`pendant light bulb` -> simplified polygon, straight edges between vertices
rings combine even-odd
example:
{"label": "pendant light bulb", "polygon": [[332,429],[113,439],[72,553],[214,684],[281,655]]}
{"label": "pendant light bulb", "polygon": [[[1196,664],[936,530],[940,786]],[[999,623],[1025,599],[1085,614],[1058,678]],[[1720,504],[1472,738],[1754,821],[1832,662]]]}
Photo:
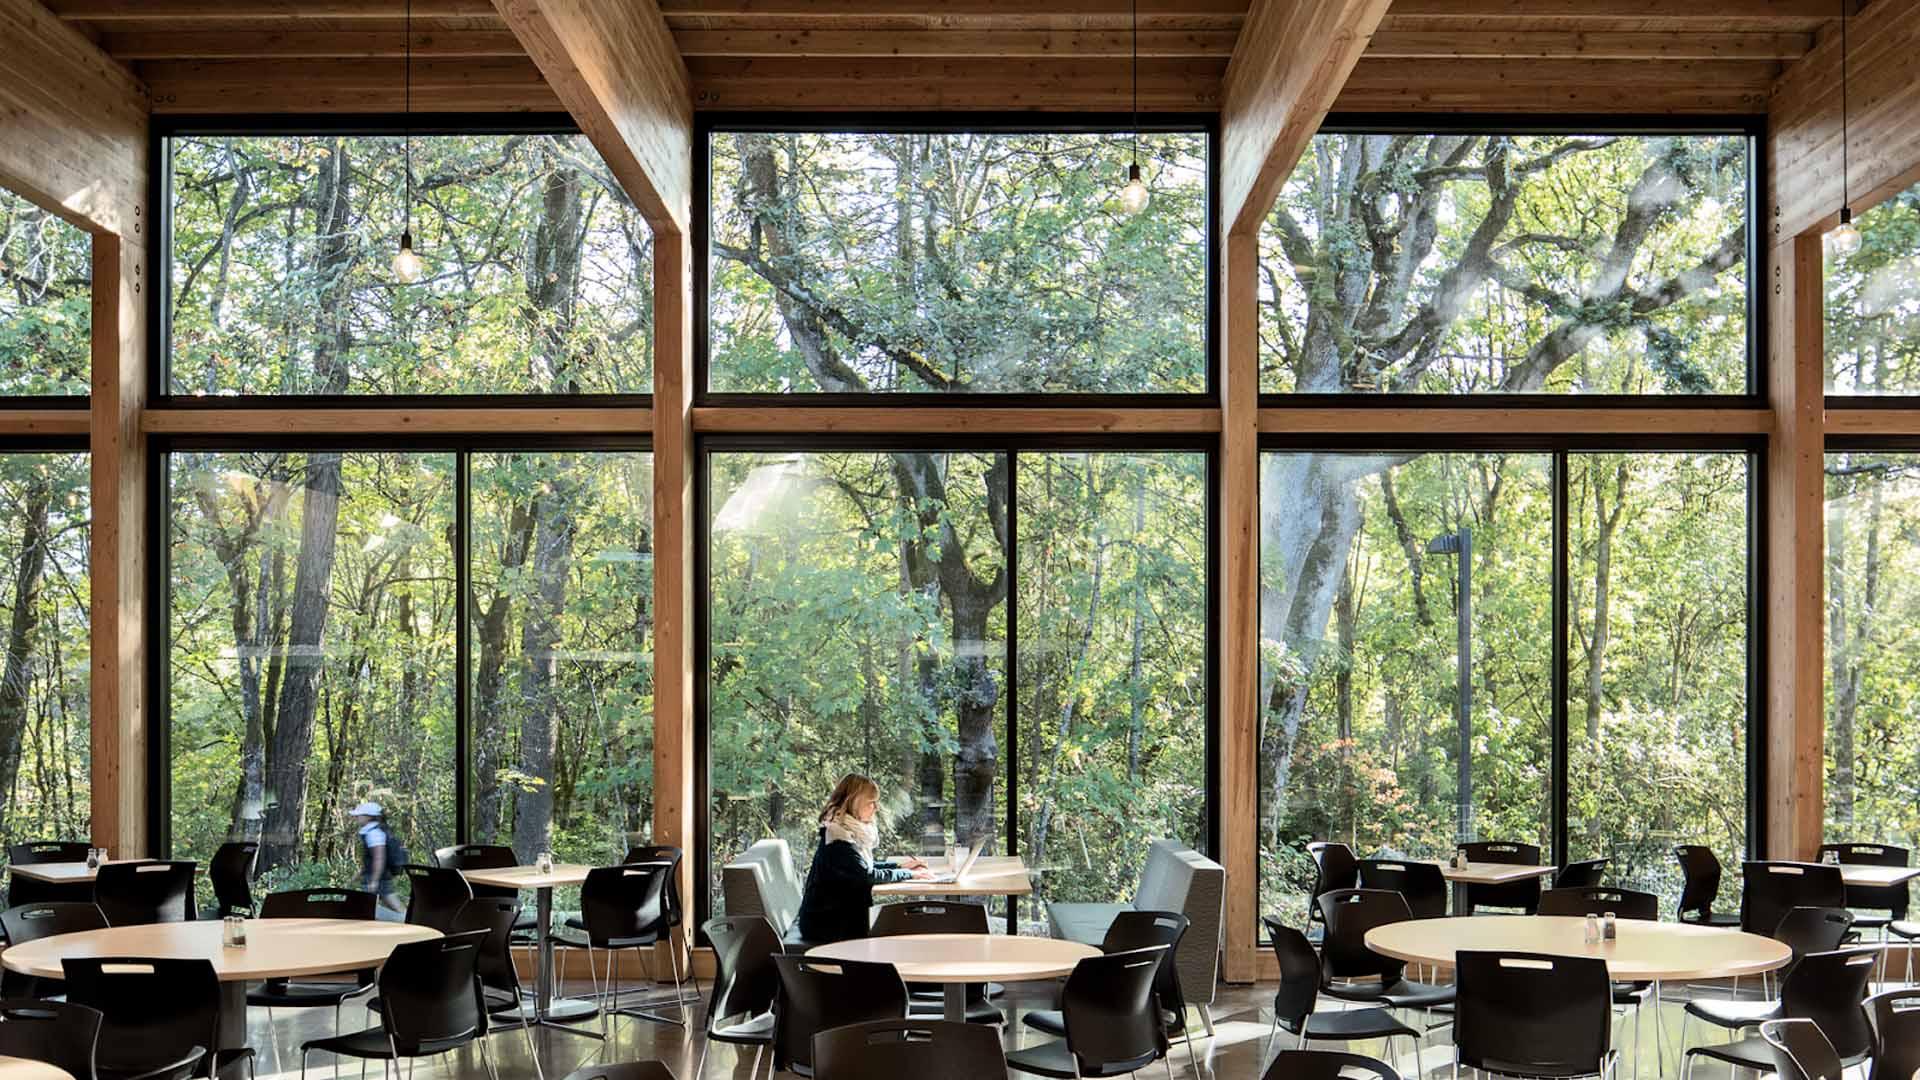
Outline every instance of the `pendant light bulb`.
{"label": "pendant light bulb", "polygon": [[403,231],[399,247],[392,262],[392,270],[396,279],[403,283],[411,284],[417,282],[422,275],[424,264],[413,248],[413,243],[410,231]]}
{"label": "pendant light bulb", "polygon": [[1836,257],[1843,259],[1849,258],[1858,252],[1862,243],[1862,234],[1854,223],[1851,207],[1843,207],[1840,214],[1839,225],[1826,237],[1831,251]]}
{"label": "pendant light bulb", "polygon": [[1149,190],[1143,180],[1140,166],[1135,163],[1130,165],[1128,182],[1120,193],[1120,200],[1123,210],[1130,215],[1136,215],[1144,211],[1149,202],[1150,196]]}

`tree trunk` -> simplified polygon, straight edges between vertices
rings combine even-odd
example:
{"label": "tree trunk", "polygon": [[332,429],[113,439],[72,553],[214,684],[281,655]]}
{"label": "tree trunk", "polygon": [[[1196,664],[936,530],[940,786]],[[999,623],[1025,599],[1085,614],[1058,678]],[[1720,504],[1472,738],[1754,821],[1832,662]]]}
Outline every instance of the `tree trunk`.
{"label": "tree trunk", "polygon": [[519,740],[519,767],[530,779],[517,797],[512,846],[525,857],[551,847],[550,830],[554,803],[553,776],[554,752],[558,718],[558,663],[555,653],[560,641],[562,616],[575,536],[570,492],[562,492],[556,480],[554,493],[540,499],[532,558],[535,595],[529,598],[522,634],[521,710]]}
{"label": "tree trunk", "polygon": [[499,776],[506,737],[505,692],[508,625],[512,604],[503,583],[523,566],[532,541],[534,521],[533,506],[515,502],[501,543],[500,566],[503,584],[488,603],[475,632],[478,647],[474,700],[473,765],[474,803],[472,825],[474,836],[479,842],[494,843],[500,834],[502,792]]}
{"label": "tree trunk", "polygon": [[[51,481],[43,470],[32,470],[24,500],[3,678],[0,676],[0,792],[12,793],[18,776],[41,613],[41,591],[47,560],[47,531],[52,492]],[[12,803],[0,807],[0,832],[12,824],[5,816]]]}
{"label": "tree trunk", "polygon": [[1607,493],[1599,475],[1589,474],[1593,490],[1594,528],[1592,625],[1587,652],[1587,684],[1585,690],[1585,721],[1586,737],[1590,745],[1598,743],[1600,720],[1604,710],[1605,662],[1610,639],[1610,585],[1613,540],[1624,509],[1629,476],[1628,459],[1623,455],[1616,460],[1611,509],[1607,506]]}

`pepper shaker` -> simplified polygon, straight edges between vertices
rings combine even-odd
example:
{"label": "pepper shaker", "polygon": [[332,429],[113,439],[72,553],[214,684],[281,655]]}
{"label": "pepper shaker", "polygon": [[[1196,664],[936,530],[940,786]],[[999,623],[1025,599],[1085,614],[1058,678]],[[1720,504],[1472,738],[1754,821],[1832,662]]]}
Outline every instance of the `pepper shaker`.
{"label": "pepper shaker", "polygon": [[1604,912],[1603,933],[1604,940],[1611,941],[1617,939],[1617,922],[1615,913],[1611,911]]}
{"label": "pepper shaker", "polygon": [[1585,944],[1595,944],[1600,941],[1601,929],[1598,917],[1590,912],[1585,917]]}

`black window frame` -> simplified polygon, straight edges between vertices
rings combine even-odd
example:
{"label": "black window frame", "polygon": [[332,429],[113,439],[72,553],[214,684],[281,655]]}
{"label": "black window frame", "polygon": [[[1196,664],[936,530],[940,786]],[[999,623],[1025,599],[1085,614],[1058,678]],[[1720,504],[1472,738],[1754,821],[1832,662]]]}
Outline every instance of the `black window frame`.
{"label": "black window frame", "polygon": [[[1768,154],[1765,114],[1694,116],[1659,114],[1393,113],[1329,112],[1315,134],[1453,134],[1665,136],[1669,135],[1735,136],[1747,139],[1746,353],[1747,389],[1739,394],[1550,394],[1334,393],[1258,392],[1262,408],[1417,408],[1714,409],[1766,407],[1769,361],[1766,292],[1768,246],[1762,227]],[[1263,348],[1255,364],[1257,373],[1266,354]],[[1260,236],[1268,234],[1263,221]]]}
{"label": "black window frame", "polygon": [[170,387],[172,354],[173,164],[171,149],[174,138],[209,136],[261,137],[333,134],[379,136],[411,135],[422,138],[465,135],[582,135],[577,123],[567,113],[514,113],[226,114],[153,116],[149,136],[149,198],[155,224],[152,286],[147,291],[148,336],[147,395],[153,407],[187,409],[347,408],[381,410],[521,406],[566,409],[651,406],[653,393],[565,394],[488,394],[198,395],[173,393]]}
{"label": "black window frame", "polygon": [[[1221,399],[1221,336],[1217,314],[1221,236],[1219,218],[1221,165],[1220,126],[1218,113],[1157,112],[1140,114],[1093,112],[1067,114],[984,112],[743,112],[701,111],[694,120],[692,248],[693,334],[693,404],[698,407],[843,407],[902,409],[940,407],[1135,409],[1219,406]],[[805,392],[779,393],[711,390],[711,159],[713,135],[729,133],[934,134],[942,133],[1123,135],[1136,131],[1143,134],[1188,133],[1205,136],[1207,151],[1207,184],[1204,227],[1205,389],[1196,393],[946,393],[915,391],[855,393]]]}

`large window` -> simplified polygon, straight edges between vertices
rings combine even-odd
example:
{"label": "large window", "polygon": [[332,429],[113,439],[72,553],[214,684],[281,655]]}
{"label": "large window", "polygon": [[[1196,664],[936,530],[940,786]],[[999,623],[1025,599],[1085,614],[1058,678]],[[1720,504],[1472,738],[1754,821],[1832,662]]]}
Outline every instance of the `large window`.
{"label": "large window", "polygon": [[86,452],[0,452],[0,632],[7,636],[0,678],[0,845],[44,838],[85,839],[90,833],[89,481]]}
{"label": "large window", "polygon": [[1165,835],[1206,846],[1208,455],[1195,451],[1014,451],[915,447],[878,450],[718,450],[708,455],[707,755],[709,883],[717,906],[718,866],[763,836],[785,837],[803,865],[811,856],[820,805],[843,772],[866,771],[883,787],[883,848],[912,853],[985,836],[992,852],[1016,851],[1029,862],[1039,898],[1122,900],[1131,896],[1146,840]]}
{"label": "large window", "polygon": [[0,396],[87,395],[90,389],[91,331],[91,245],[87,234],[46,210],[0,188]]}
{"label": "large window", "polygon": [[[409,140],[394,133],[178,134],[167,140],[169,200],[169,333],[163,391],[181,395],[645,394],[651,391],[651,234],[584,136],[536,132],[416,134]],[[399,279],[390,265],[407,221],[407,161],[411,160],[411,232],[426,269],[415,283]]]}
{"label": "large window", "polygon": [[1920,392],[1920,184],[1859,215],[1860,247],[1850,254],[1829,250],[1826,259],[1826,385],[1829,395],[1912,395]]}
{"label": "large window", "polygon": [[[1707,842],[1729,863],[1744,856],[1749,796],[1746,761],[1749,661],[1749,455],[1743,452],[1287,452],[1262,455],[1260,814],[1262,909],[1299,918],[1313,871],[1303,845],[1318,838],[1347,842],[1359,853],[1441,858],[1460,840],[1523,840],[1563,859],[1608,858],[1608,880],[1674,898],[1673,844]],[[1566,701],[1555,707],[1557,606],[1564,595]],[[1565,730],[1568,759],[1556,763],[1554,744]]]}
{"label": "large window", "polygon": [[1199,131],[1140,134],[1138,155],[1152,196],[1143,212],[1131,216],[1119,205],[1134,139],[1109,133],[726,131],[712,133],[708,146],[710,212],[707,389],[722,393],[1202,393],[1207,390],[1209,138]]}
{"label": "large window", "polygon": [[1743,394],[1749,392],[1751,138],[1744,134],[1513,133],[1462,128],[1443,132],[1330,130],[1317,136],[1284,188],[1262,235],[1261,390],[1271,393]]}

